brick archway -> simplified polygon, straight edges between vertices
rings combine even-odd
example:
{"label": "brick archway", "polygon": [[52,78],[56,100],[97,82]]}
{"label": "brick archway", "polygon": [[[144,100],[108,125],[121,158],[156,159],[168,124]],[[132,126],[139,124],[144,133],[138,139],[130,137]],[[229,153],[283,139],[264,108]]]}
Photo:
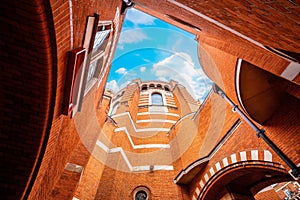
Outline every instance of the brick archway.
{"label": "brick archway", "polygon": [[223,158],[218,162],[214,163],[210,168],[204,171],[199,183],[194,192],[193,200],[200,199],[210,200],[211,199],[219,199],[228,192],[226,188],[230,187],[230,190],[236,190],[235,186],[239,186],[238,190],[242,193],[248,193],[244,195],[252,196],[261,189],[271,184],[288,180],[292,180],[290,176],[281,164],[274,162],[271,153],[267,150],[250,150],[248,151],[242,151]]}
{"label": "brick archway", "polygon": [[28,194],[35,179],[41,163],[49,136],[54,111],[57,75],[57,61],[55,35],[51,6],[49,1],[35,0],[30,1],[4,0],[1,4],[1,9],[5,18],[1,18],[1,34],[2,38],[1,47],[1,53],[2,57],[1,62],[1,94],[0,103],[2,112],[0,129],[1,143],[1,163],[5,166],[1,167],[2,172],[1,178],[2,198],[7,199],[25,199]]}

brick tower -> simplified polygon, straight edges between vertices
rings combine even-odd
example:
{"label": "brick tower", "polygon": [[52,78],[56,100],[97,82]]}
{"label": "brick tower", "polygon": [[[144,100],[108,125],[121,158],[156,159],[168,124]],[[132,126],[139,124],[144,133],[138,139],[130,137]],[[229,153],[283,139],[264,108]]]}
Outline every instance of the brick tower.
{"label": "brick tower", "polygon": [[[179,167],[176,161],[180,159],[180,146],[182,151],[188,147],[186,141],[179,142],[178,138],[176,138],[176,133],[181,131],[180,120],[184,121],[183,124],[191,123],[191,118],[199,106],[199,102],[195,101],[187,91],[185,87],[174,81],[167,82],[155,81],[151,81],[141,82],[138,78],[118,92],[112,97],[110,107],[109,119],[104,125],[102,133],[104,135],[98,137],[97,145],[98,151],[106,152],[105,160],[103,160],[103,154],[94,155],[106,165],[99,183],[96,199],[116,199],[117,196],[123,199],[182,199],[183,192],[180,187],[173,182],[173,177],[177,176],[174,169]],[[178,133],[177,137],[192,132],[194,126],[189,126],[184,133]],[[105,136],[110,142],[102,138]],[[175,129],[178,131],[171,131]]]}
{"label": "brick tower", "polygon": [[[1,95],[0,146],[1,158],[0,199],[52,200],[135,199],[159,200],[163,199],[206,200],[253,200],[280,199],[293,195],[299,195],[300,169],[300,55],[299,2],[282,0],[272,1],[232,1],[146,0],[67,0],[33,0],[29,1],[3,0],[0,5],[3,12],[1,19]],[[198,58],[205,73],[225,93],[210,93],[201,106],[191,98],[184,87],[173,81],[168,83],[155,81],[143,82],[135,80],[114,96],[104,89],[106,84],[127,8],[132,6],[192,33],[198,43]],[[258,138],[249,120],[264,132],[272,143],[266,143],[262,136]],[[224,100],[224,95],[234,103],[234,108]],[[244,112],[244,117],[235,112],[238,106]],[[77,83],[73,77],[80,77]]]}

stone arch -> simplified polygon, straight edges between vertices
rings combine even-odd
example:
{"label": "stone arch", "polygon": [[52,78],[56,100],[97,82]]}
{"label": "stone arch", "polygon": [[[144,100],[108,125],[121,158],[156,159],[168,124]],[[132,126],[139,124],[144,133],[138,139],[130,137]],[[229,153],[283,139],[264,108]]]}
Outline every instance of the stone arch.
{"label": "stone arch", "polygon": [[255,150],[242,151],[228,156],[213,164],[210,168],[203,172],[203,174],[194,192],[193,199],[219,199],[229,191],[223,188],[232,187],[231,190],[235,189],[236,184],[239,184],[239,190],[245,193],[248,192],[248,194],[242,194],[252,196],[260,190],[273,183],[291,180],[291,176],[287,172],[282,165],[273,161],[273,157],[270,151],[266,150]]}

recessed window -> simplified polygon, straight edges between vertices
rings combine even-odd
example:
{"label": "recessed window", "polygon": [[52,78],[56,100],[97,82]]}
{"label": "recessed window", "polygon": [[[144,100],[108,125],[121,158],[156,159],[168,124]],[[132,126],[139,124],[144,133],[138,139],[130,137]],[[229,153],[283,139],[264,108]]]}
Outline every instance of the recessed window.
{"label": "recessed window", "polygon": [[162,89],[162,85],[158,84],[157,87],[158,89]]}
{"label": "recessed window", "polygon": [[143,85],[141,90],[143,91],[148,89],[147,85]]}
{"label": "recessed window", "polygon": [[149,200],[150,198],[150,191],[147,187],[141,186],[139,187],[138,187],[134,190],[132,194],[133,194],[133,200]]}
{"label": "recessed window", "polygon": [[147,193],[145,191],[141,190],[137,192],[135,196],[135,200],[146,200],[147,198]]}
{"label": "recessed window", "polygon": [[165,91],[170,91],[170,90],[168,86],[164,86]]}
{"label": "recessed window", "polygon": [[150,84],[149,87],[150,88],[154,88],[156,86],[154,84]]}
{"label": "recessed window", "polygon": [[151,104],[154,105],[163,105],[163,99],[161,94],[159,93],[153,93],[151,96]]}

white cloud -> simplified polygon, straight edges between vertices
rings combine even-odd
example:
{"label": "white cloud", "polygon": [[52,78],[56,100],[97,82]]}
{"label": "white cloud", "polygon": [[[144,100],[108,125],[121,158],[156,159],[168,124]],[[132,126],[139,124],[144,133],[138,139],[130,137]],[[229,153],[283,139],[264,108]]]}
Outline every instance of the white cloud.
{"label": "white cloud", "polygon": [[164,77],[158,77],[157,79],[161,81],[168,82],[170,82]]}
{"label": "white cloud", "polygon": [[205,77],[204,73],[196,67],[190,55],[186,53],[182,52],[178,52],[168,57],[153,65],[152,72],[156,75],[157,79],[165,81],[168,79],[172,79],[177,81],[181,84],[185,86],[186,88],[195,99],[199,99],[203,100],[203,96],[206,92],[211,86],[209,79]]}
{"label": "white cloud", "polygon": [[121,50],[124,50],[124,46],[122,45],[117,45],[117,48]]}
{"label": "white cloud", "polygon": [[152,62],[148,59],[143,58],[142,60],[146,62]]}
{"label": "white cloud", "polygon": [[120,88],[119,87],[116,81],[117,80],[112,80],[108,82],[107,81],[106,88],[108,88],[114,91],[115,92],[119,91]]}
{"label": "white cloud", "polygon": [[132,82],[130,81],[126,81],[120,85],[116,80],[112,80],[108,82],[107,81],[106,87],[107,89],[111,89],[115,94],[117,92],[128,85],[128,84]]}
{"label": "white cloud", "polygon": [[123,75],[127,74],[127,72],[126,68],[122,67],[122,68],[117,69],[115,72],[119,74],[125,74]]}
{"label": "white cloud", "polygon": [[120,47],[120,44],[125,44],[138,43],[144,40],[149,39],[147,35],[141,30],[143,29],[136,29],[132,30],[128,30],[123,32],[121,32],[120,37],[118,43]]}
{"label": "white cloud", "polygon": [[140,72],[145,72],[146,71],[146,67],[140,67]]}
{"label": "white cloud", "polygon": [[135,9],[131,9],[129,10],[128,10],[126,15],[126,19],[131,22],[136,26],[140,24],[145,25],[150,25],[155,24],[155,18],[149,15]]}

